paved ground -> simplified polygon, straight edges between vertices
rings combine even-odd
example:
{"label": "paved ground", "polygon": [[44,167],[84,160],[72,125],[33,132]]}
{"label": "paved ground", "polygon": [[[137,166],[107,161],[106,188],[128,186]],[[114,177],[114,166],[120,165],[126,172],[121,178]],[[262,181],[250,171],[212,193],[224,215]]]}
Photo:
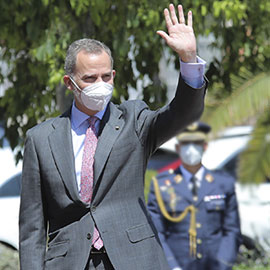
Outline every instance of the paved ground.
{"label": "paved ground", "polygon": [[19,263],[18,252],[12,249],[7,247],[4,245],[0,243],[0,270],[18,270],[19,268]]}

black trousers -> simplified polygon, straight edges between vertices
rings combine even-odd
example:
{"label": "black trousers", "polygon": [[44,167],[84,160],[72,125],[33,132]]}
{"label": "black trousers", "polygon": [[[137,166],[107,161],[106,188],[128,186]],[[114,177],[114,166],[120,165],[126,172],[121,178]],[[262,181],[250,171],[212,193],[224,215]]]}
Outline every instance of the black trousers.
{"label": "black trousers", "polygon": [[105,250],[103,249],[100,251],[98,251],[94,249],[92,249],[90,254],[88,262],[86,267],[85,270],[114,270],[113,266],[110,261],[108,256]]}

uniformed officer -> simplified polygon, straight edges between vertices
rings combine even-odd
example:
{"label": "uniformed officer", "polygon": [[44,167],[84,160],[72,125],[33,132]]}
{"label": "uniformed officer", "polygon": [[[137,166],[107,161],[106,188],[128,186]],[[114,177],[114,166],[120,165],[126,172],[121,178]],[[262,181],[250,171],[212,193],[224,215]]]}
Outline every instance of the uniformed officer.
{"label": "uniformed officer", "polygon": [[181,165],[175,170],[171,170],[161,173],[152,181],[148,200],[148,207],[156,227],[171,269],[176,270],[180,269],[187,270],[227,270],[231,269],[236,259],[241,239],[240,225],[234,183],[234,179],[225,173],[220,171],[208,171],[201,163],[202,156],[207,146],[206,139],[206,135],[211,129],[209,125],[201,122],[198,122],[186,128],[182,133],[177,136],[178,142],[176,149],[179,154],[181,161]]}

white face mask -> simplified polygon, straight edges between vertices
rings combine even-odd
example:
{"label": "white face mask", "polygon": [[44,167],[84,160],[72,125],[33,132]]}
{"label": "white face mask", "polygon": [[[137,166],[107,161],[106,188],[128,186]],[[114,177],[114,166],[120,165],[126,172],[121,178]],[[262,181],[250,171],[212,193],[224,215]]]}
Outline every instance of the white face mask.
{"label": "white face mask", "polygon": [[199,164],[201,161],[203,153],[203,146],[201,145],[196,144],[192,143],[190,143],[181,146],[179,153],[181,160],[186,164],[192,166]]}
{"label": "white face mask", "polygon": [[113,89],[113,85],[102,81],[88,86],[81,90],[80,88],[70,76],[70,78],[75,87],[75,89],[74,93],[81,104],[83,105],[87,108],[93,111],[102,111],[106,106],[109,102],[112,96]]}

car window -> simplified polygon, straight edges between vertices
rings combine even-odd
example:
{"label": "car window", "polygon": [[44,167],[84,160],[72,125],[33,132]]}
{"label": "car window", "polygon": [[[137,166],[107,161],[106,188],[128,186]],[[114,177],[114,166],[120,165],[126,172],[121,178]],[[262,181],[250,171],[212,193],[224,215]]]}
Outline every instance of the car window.
{"label": "car window", "polygon": [[0,197],[9,197],[18,196],[20,195],[21,185],[21,173],[18,174],[12,177],[0,187]]}

